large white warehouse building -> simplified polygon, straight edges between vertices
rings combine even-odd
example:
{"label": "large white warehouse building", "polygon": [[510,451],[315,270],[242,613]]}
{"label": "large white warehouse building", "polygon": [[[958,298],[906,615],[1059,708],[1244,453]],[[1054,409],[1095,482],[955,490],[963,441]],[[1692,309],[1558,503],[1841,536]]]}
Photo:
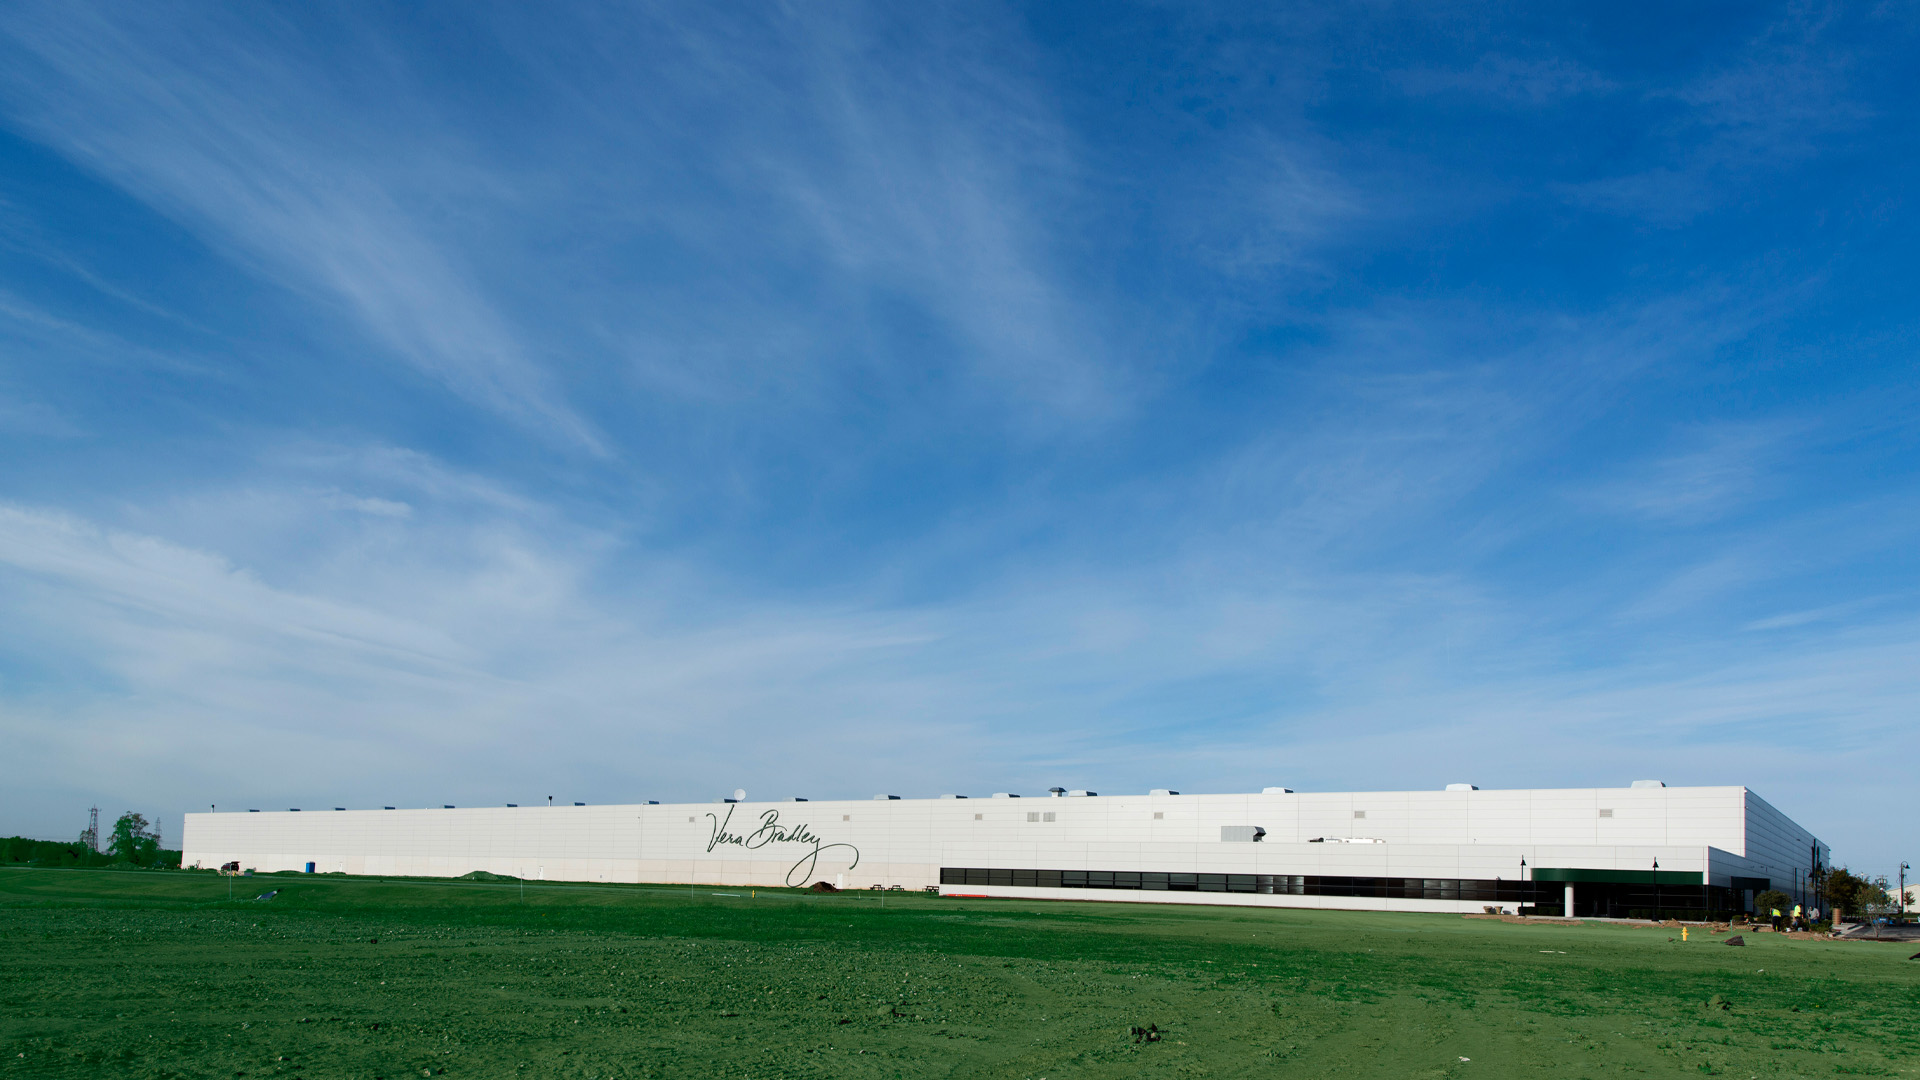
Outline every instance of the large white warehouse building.
{"label": "large white warehouse building", "polygon": [[1755,893],[1771,887],[1811,904],[1809,871],[1826,863],[1827,846],[1744,787],[1676,787],[1640,780],[1622,788],[1365,792],[1183,795],[1170,791],[1118,796],[1056,790],[1048,797],[900,799],[707,803],[204,813],[187,815],[183,843],[185,864],[369,875],[452,877],[478,870],[532,879],[743,886],[931,887],[952,895],[1476,913],[1486,908],[1581,916],[1701,915],[1747,910]]}

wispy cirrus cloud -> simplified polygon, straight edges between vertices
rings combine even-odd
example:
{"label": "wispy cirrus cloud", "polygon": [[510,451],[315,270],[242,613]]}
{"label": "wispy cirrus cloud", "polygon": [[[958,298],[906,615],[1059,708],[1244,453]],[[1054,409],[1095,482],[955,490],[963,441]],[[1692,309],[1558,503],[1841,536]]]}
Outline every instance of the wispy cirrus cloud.
{"label": "wispy cirrus cloud", "polygon": [[1793,454],[1793,442],[1805,434],[1786,422],[1722,425],[1677,434],[1682,450],[1628,466],[1625,476],[1609,480],[1577,496],[1577,500],[1599,509],[1678,524],[1699,524],[1730,514],[1771,493],[1771,473]]}
{"label": "wispy cirrus cloud", "polygon": [[23,435],[56,438],[74,438],[86,433],[74,421],[47,403],[11,397],[0,389],[0,431]]}
{"label": "wispy cirrus cloud", "polygon": [[[295,28],[277,20],[258,20],[243,28],[204,12],[199,19],[152,21],[139,26],[74,7],[55,15],[19,11],[8,23],[13,76],[2,84],[14,112],[61,151],[273,274],[289,287],[337,302],[379,344],[474,403],[580,448],[604,449],[592,425],[564,402],[551,380],[441,238],[422,228],[424,204],[433,198],[410,170],[460,169],[463,164],[409,145],[405,131],[362,127],[351,136],[317,121],[338,105],[339,73],[318,68],[289,45]],[[404,94],[404,78],[391,91]]]}
{"label": "wispy cirrus cloud", "polygon": [[1855,63],[1832,11],[1795,7],[1781,12],[1743,46],[1669,82],[1641,80],[1635,88],[1657,117],[1642,138],[1672,149],[1641,159],[1639,168],[1558,187],[1569,200],[1598,210],[1631,215],[1671,228],[1746,196],[1752,186],[1780,173],[1787,163],[1804,161],[1861,128],[1873,110],[1857,96],[1859,80],[1849,69]]}
{"label": "wispy cirrus cloud", "polygon": [[[131,775],[140,742],[115,742],[113,732],[192,723],[184,738],[201,786],[225,800],[490,800],[537,777],[564,775],[596,797],[706,798],[702,784],[772,789],[807,777],[810,794],[1039,787],[1059,778],[1111,787],[1241,788],[1257,779],[1327,787],[1423,786],[1463,777],[1487,784],[1614,784],[1662,768],[1692,781],[1788,785],[1784,766],[1747,757],[1701,759],[1729,731],[1762,728],[1802,749],[1830,738],[1818,724],[1837,720],[1861,747],[1901,738],[1920,631],[1896,623],[1853,631],[1812,650],[1788,641],[1763,654],[1706,643],[1588,671],[1546,671],[1525,608],[1451,575],[1355,573],[1298,557],[1262,568],[1237,541],[1192,551],[1151,577],[1040,569],[957,602],[765,604],[704,575],[616,585],[557,545],[503,544],[494,525],[455,526],[476,558],[424,569],[399,544],[369,547],[347,532],[334,541],[361,561],[356,578],[277,585],[219,555],[15,505],[0,515],[0,595],[53,641],[90,654],[100,689],[14,692],[0,722],[59,750],[58,758]],[[465,778],[414,776],[419,757],[461,762]],[[36,720],[55,707],[87,720],[58,737]],[[253,780],[298,753],[309,780]],[[391,527],[431,532],[451,527],[409,516]],[[1331,730],[1363,766],[1328,749]],[[1868,767],[1861,780],[1882,787],[1894,779]],[[601,766],[574,759],[589,744]]]}
{"label": "wispy cirrus cloud", "polygon": [[1516,105],[1533,107],[1558,103],[1572,97],[1610,92],[1620,88],[1616,81],[1563,55],[1523,56],[1490,54],[1478,57],[1470,66],[1457,69],[1418,68],[1399,73],[1398,80],[1408,91],[1418,94],[1453,93],[1488,98]]}

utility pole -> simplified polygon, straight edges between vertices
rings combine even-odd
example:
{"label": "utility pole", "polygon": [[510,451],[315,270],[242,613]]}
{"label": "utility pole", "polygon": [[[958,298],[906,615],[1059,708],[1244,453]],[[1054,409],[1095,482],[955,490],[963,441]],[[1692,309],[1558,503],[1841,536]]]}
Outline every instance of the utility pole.
{"label": "utility pole", "polygon": [[1905,882],[1906,878],[1906,871],[1910,868],[1910,864],[1904,861],[1899,866],[1899,880],[1898,909],[1901,916],[1905,916],[1907,898]]}

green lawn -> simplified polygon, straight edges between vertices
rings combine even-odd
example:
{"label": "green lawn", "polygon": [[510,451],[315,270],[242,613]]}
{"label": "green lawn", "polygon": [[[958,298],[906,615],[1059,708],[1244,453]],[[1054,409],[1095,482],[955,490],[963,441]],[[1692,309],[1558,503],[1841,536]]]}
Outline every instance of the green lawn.
{"label": "green lawn", "polygon": [[[0,869],[0,1077],[876,1077],[1317,1077],[1920,1076],[1920,965],[1906,945],[1785,941],[1751,933],[1741,949],[1708,935],[1598,925],[1522,926],[1444,916],[968,900],[860,893],[827,896],[720,888],[526,886],[278,875],[230,881],[206,873]],[[1136,1042],[1128,1029],[1153,1024],[1166,1033],[1160,1042]]]}

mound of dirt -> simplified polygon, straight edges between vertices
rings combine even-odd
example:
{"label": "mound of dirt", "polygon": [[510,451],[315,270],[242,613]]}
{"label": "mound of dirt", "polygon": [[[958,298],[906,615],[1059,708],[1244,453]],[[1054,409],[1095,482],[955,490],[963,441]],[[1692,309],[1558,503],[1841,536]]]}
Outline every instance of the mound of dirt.
{"label": "mound of dirt", "polygon": [[817,881],[808,887],[808,891],[816,893],[831,893],[840,891],[837,887],[825,881]]}
{"label": "mound of dirt", "polygon": [[473,871],[460,877],[459,880],[486,882],[512,882],[520,880],[518,877],[494,874],[486,871]]}

